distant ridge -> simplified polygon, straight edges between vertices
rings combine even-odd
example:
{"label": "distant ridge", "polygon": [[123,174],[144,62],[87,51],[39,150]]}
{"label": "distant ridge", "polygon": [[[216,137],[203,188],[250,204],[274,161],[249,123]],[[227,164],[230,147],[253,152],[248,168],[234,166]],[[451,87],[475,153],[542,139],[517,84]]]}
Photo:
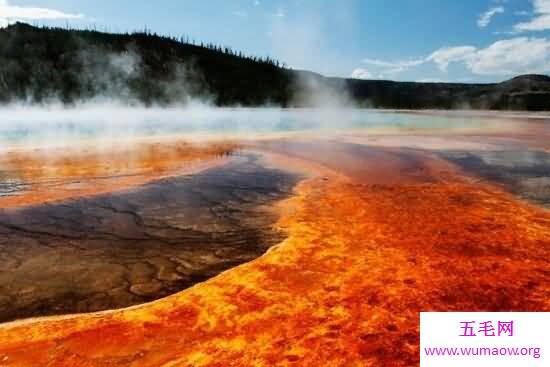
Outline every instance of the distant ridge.
{"label": "distant ridge", "polygon": [[323,90],[328,97],[346,95],[355,104],[362,107],[408,109],[445,109],[550,110],[550,77],[545,75],[522,75],[500,83],[485,84],[400,82],[379,80],[363,80],[325,77],[312,72],[291,70],[282,66],[278,61],[267,58],[248,57],[225,47],[191,44],[186,40],[155,35],[147,31],[129,34],[113,34],[87,30],[71,30],[56,28],[38,28],[21,22],[0,30],[0,103],[23,101],[42,103],[58,101],[68,104],[83,100],[100,99],[116,99],[131,103],[157,104],[184,103],[199,98],[220,106],[260,106],[267,105],[290,106],[307,106],[316,102],[303,97]]}
{"label": "distant ridge", "polygon": [[527,82],[550,82],[550,76],[537,74],[527,74],[525,75],[521,75],[513,78],[508,81],[509,82],[514,82],[518,81],[523,82],[529,81]]}

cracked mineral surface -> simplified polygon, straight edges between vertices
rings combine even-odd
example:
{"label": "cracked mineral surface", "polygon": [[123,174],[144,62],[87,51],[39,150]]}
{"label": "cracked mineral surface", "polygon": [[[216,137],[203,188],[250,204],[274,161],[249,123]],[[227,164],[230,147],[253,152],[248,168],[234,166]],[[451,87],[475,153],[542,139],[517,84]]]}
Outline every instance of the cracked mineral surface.
{"label": "cracked mineral surface", "polygon": [[298,176],[263,167],[255,154],[235,155],[227,164],[192,175],[168,178],[126,191],[21,208],[0,210],[0,321],[37,316],[95,311],[122,307],[154,300],[176,292],[213,276],[227,269],[255,258],[283,239],[280,233],[271,228],[277,216],[269,209],[273,202],[289,196]]}

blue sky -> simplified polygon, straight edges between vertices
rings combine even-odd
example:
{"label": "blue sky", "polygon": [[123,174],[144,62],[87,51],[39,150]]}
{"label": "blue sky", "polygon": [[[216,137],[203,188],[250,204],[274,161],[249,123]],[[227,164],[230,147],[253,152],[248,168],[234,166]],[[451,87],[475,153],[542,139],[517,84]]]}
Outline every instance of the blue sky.
{"label": "blue sky", "polygon": [[272,56],[294,68],[313,70],[328,75],[376,79],[428,81],[490,82],[503,80],[521,73],[550,73],[550,0],[257,0],[168,0],[146,1],[124,0],[0,0],[0,26],[19,20],[37,24],[51,24],[103,29],[115,32],[139,30],[145,27],[162,34],[187,35],[198,40],[226,45],[250,54]]}

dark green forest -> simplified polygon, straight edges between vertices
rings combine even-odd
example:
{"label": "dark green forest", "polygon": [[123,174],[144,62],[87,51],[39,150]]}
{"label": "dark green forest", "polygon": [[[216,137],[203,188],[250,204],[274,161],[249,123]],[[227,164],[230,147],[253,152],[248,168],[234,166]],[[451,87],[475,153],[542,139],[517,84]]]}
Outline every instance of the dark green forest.
{"label": "dark green forest", "polygon": [[192,42],[187,39],[162,36],[147,31],[124,34],[115,34],[95,31],[40,27],[18,23],[0,30],[0,103],[19,101],[34,103],[62,102],[68,104],[100,98],[136,103],[163,105],[185,103],[195,98],[221,106],[303,106],[313,104],[316,98],[303,98],[307,95],[329,91],[323,95],[346,95],[352,105],[361,107],[411,109],[449,109],[550,110],[550,77],[542,75],[524,75],[497,84],[423,83],[329,78],[311,72],[291,70],[277,60],[245,55],[228,47]]}
{"label": "dark green forest", "polygon": [[101,96],[139,102],[165,104],[184,101],[191,96],[209,98],[217,105],[259,105],[267,103],[286,105],[289,101],[291,73],[269,58],[246,57],[230,49],[212,45],[190,44],[186,40],[155,35],[147,31],[129,34],[114,34],[85,30],[69,30],[58,28],[37,28],[20,22],[0,31],[0,100],[5,102],[12,100],[29,100],[35,102],[45,102],[54,99],[69,103]]}

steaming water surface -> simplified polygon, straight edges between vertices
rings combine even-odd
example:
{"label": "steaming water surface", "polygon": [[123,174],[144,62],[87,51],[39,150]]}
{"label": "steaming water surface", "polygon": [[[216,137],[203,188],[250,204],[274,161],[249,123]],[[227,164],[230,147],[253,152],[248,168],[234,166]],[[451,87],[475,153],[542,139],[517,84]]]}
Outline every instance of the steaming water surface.
{"label": "steaming water surface", "polygon": [[422,115],[386,112],[361,109],[286,109],[270,108],[254,109],[242,108],[238,109],[195,107],[185,108],[143,108],[92,106],[87,106],[80,108],[34,108],[15,107],[3,110],[0,128],[0,147],[16,144],[34,144],[45,145],[72,144],[83,139],[116,140],[123,138],[134,138],[185,134],[188,138],[205,135],[240,137],[261,134],[293,132],[314,132],[344,129],[389,129],[445,129],[493,126],[494,121],[489,118],[454,115]]}
{"label": "steaming water surface", "polygon": [[[359,135],[359,143],[426,149],[430,143],[435,150],[475,150],[479,148],[486,150],[515,150],[508,153],[508,157],[520,157],[532,149],[525,144],[526,139],[538,140],[544,150],[544,134],[539,133],[550,125],[543,115],[536,119],[518,118],[518,114],[467,112],[421,112],[387,111],[345,108],[303,109],[257,108],[214,108],[203,105],[194,105],[186,107],[156,108],[102,104],[87,104],[67,109],[56,105],[44,107],[14,106],[3,108],[0,129],[0,154],[18,149],[29,150],[39,147],[59,146],[80,148],[83,143],[99,149],[116,145],[123,141],[132,143],[146,139],[174,138],[189,141],[205,139],[216,139],[253,140],[259,137],[265,138],[305,136],[327,139],[354,139]],[[19,176],[9,171],[10,167],[0,167],[0,197],[14,195],[29,188],[30,182],[26,182]],[[546,154],[537,154],[543,167],[547,167]],[[448,154],[442,156],[456,164],[461,163]],[[508,135],[503,139],[504,131]]]}
{"label": "steaming water surface", "polygon": [[[3,111],[0,127],[0,153],[7,157],[18,149],[32,152],[40,146],[80,146],[84,142],[101,145],[167,136],[190,142],[205,136],[217,139],[230,138],[256,150],[254,154],[232,155],[225,165],[186,177],[176,177],[148,183],[135,189],[29,206],[17,209],[0,208],[0,322],[24,317],[115,308],[148,301],[176,292],[237,264],[251,260],[282,239],[282,235],[271,229],[277,217],[267,209],[290,194],[299,177],[293,173],[265,166],[259,156],[266,151],[315,162],[359,180],[388,184],[388,176],[397,180],[410,176],[422,182],[434,182],[422,159],[436,156],[481,178],[498,182],[517,195],[542,205],[550,204],[549,176],[550,158],[545,132],[549,122],[542,119],[531,122],[502,115],[478,115],[470,113],[407,113],[353,109],[234,109],[194,106],[187,108],[146,108],[88,105],[73,109],[11,107]],[[0,161],[0,199],[26,192],[36,193],[35,182],[23,180]],[[373,161],[383,162],[384,169],[367,169]],[[129,168],[121,164],[122,172],[110,173],[115,180]],[[23,159],[17,166],[20,170],[30,170]],[[78,186],[83,178],[78,175],[70,178]],[[165,146],[158,140],[152,151]],[[269,141],[254,141],[261,136]]]}

